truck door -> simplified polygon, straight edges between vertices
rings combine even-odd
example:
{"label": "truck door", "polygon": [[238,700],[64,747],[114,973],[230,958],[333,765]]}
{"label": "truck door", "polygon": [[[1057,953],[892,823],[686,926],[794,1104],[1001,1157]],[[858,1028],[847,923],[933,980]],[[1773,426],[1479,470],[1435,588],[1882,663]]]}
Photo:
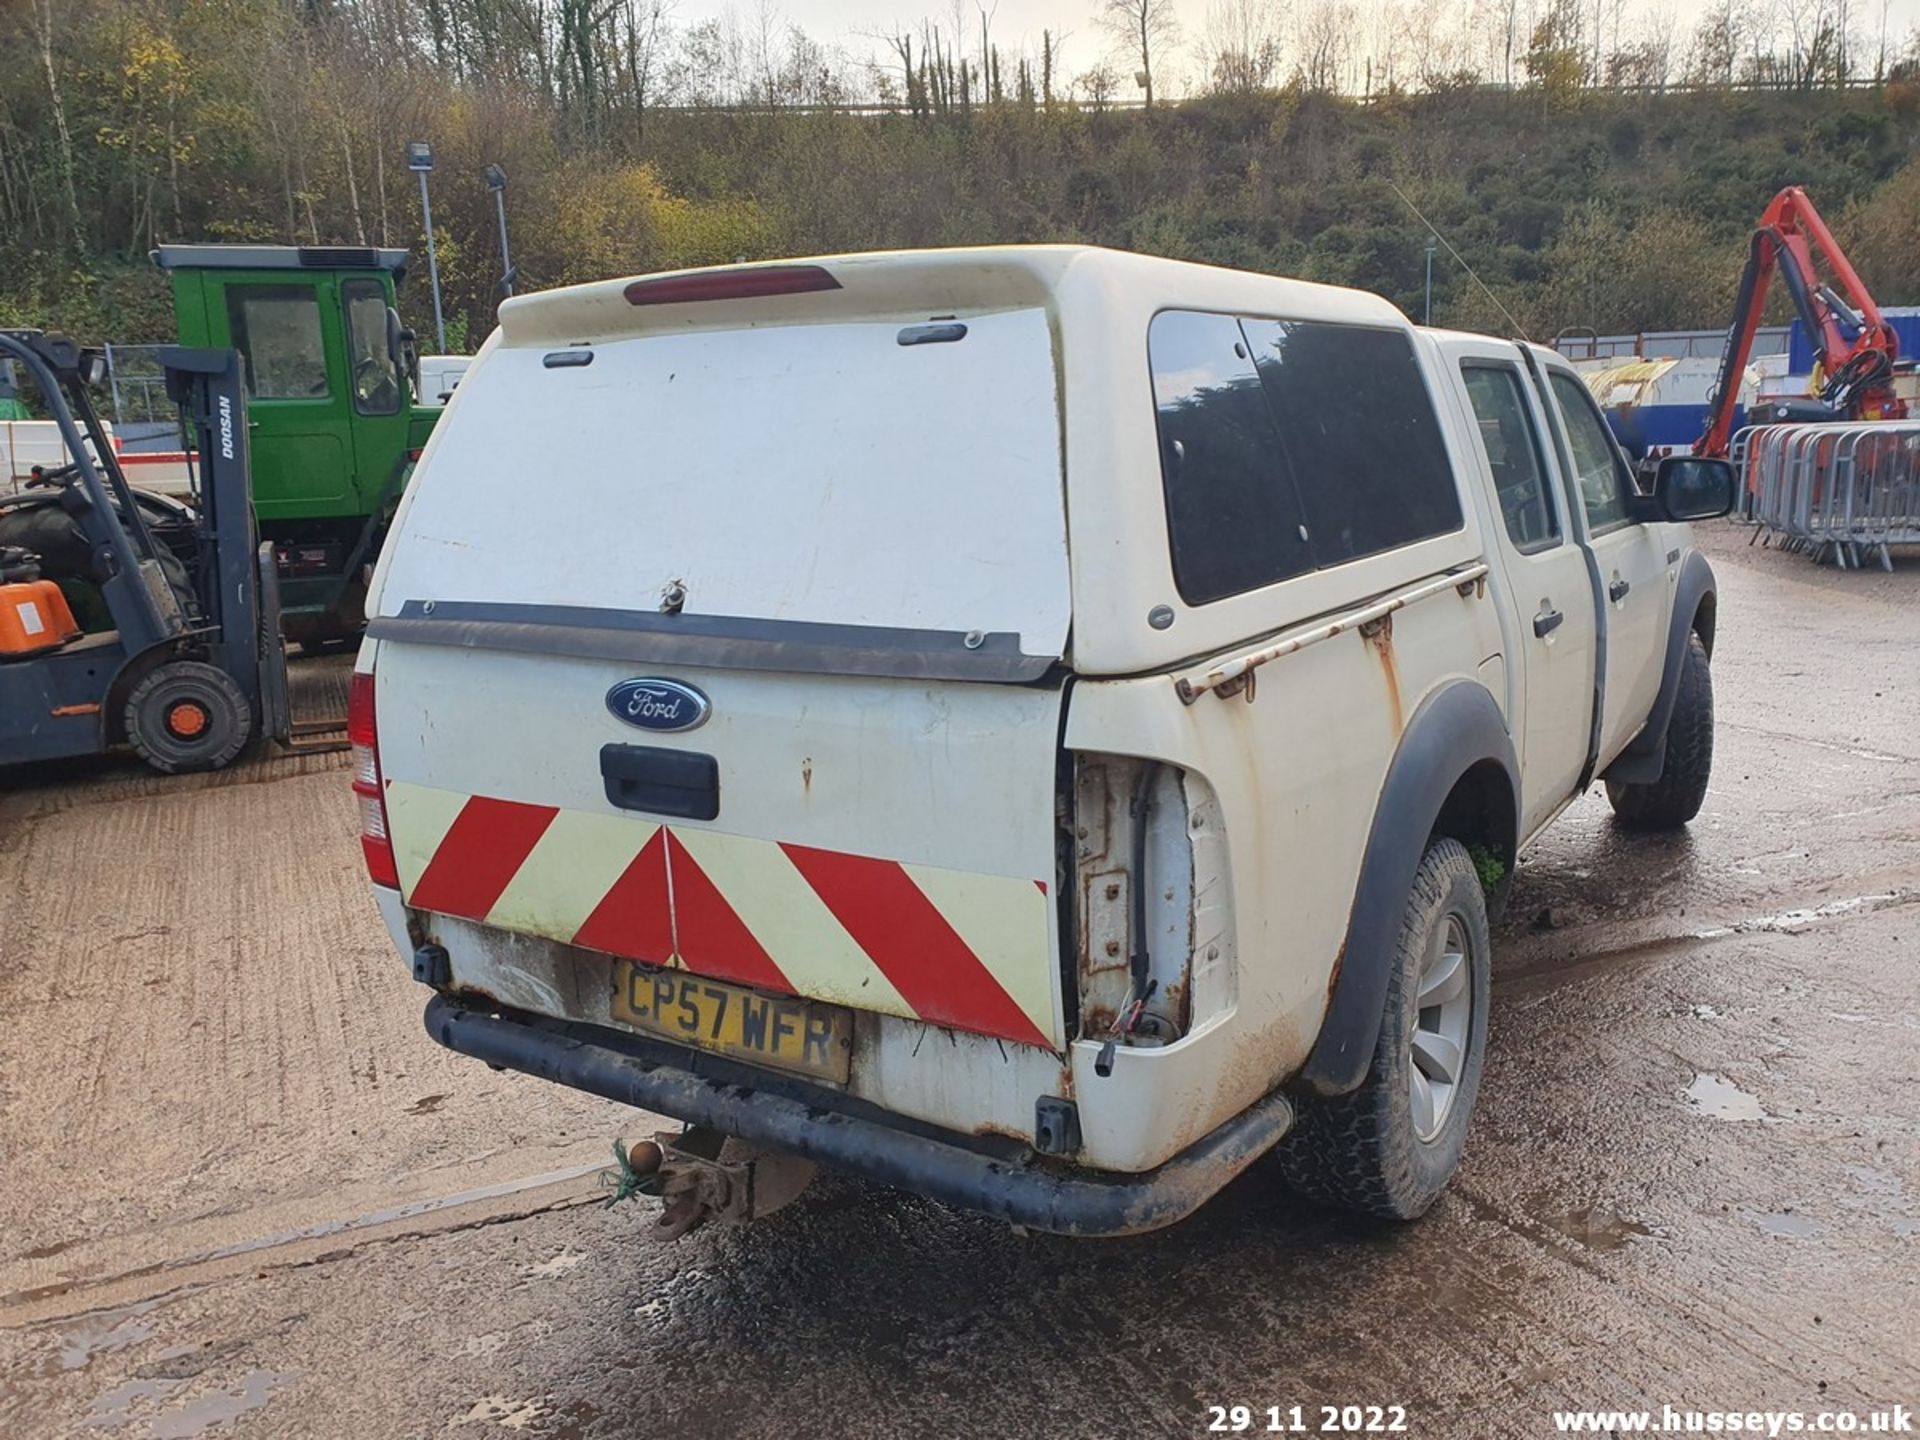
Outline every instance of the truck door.
{"label": "truck door", "polygon": [[1629,519],[1626,499],[1632,488],[1631,470],[1585,384],[1574,374],[1551,366],[1546,371],[1548,386],[1562,421],[1587,542],[1599,567],[1599,579],[1606,606],[1606,654],[1604,696],[1597,761],[1602,767],[1634,737],[1651,709],[1661,681],[1667,613],[1671,603],[1662,536],[1652,527]]}
{"label": "truck door", "polygon": [[231,346],[243,355],[251,425],[253,488],[256,510],[262,521],[330,517],[351,509],[353,461],[351,417],[336,284],[331,278],[294,277],[286,273],[261,272],[223,277],[224,303],[209,306],[215,346]]}
{"label": "truck door", "polygon": [[407,456],[409,419],[405,379],[389,346],[388,317],[391,296],[386,281],[370,276],[345,277],[340,283],[347,361],[346,384],[352,408],[353,484],[358,491],[361,510],[369,514],[377,507]]}
{"label": "truck door", "polygon": [[1523,376],[1512,347],[1491,344],[1455,351],[1474,427],[1500,512],[1500,542],[1517,620],[1517,663],[1524,700],[1521,724],[1514,728],[1523,763],[1522,834],[1529,835],[1547,822],[1574,794],[1588,758],[1596,684],[1597,652],[1594,602],[1589,571],[1555,476],[1537,395]]}

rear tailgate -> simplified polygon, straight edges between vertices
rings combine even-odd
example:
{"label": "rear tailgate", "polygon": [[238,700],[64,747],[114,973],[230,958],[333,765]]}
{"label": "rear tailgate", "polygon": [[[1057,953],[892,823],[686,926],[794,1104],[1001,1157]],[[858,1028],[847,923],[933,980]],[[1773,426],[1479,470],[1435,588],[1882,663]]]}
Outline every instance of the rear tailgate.
{"label": "rear tailgate", "polygon": [[376,695],[389,822],[404,896],[412,907],[734,982],[1057,1049],[1066,1041],[1052,897],[1061,689],[1052,674],[1066,644],[1069,605],[1055,367],[1045,311],[1028,308],[965,317],[964,340],[903,345],[901,317],[617,338],[592,344],[590,362],[552,364],[546,343],[515,346],[511,328],[467,375],[413,484],[385,562],[375,609]]}

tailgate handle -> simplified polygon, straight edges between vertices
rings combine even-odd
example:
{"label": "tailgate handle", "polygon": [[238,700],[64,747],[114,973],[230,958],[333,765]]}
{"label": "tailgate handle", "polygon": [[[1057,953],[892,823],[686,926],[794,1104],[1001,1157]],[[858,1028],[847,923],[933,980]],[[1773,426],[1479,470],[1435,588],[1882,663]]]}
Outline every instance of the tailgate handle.
{"label": "tailgate handle", "polygon": [[687,819],[712,820],[718,816],[717,761],[713,755],[651,746],[607,744],[600,751],[600,767],[608,800],[619,808]]}

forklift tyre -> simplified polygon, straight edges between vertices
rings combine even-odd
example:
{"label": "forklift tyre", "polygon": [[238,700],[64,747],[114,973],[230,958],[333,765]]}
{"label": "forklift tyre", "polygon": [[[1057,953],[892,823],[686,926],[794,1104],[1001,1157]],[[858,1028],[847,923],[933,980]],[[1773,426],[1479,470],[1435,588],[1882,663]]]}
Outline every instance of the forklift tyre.
{"label": "forklift tyre", "polygon": [[228,674],[212,665],[195,661],[175,661],[157,667],[137,684],[127,700],[124,717],[126,735],[135,752],[153,768],[166,774],[225,768],[245,747],[255,727],[251,703]]}

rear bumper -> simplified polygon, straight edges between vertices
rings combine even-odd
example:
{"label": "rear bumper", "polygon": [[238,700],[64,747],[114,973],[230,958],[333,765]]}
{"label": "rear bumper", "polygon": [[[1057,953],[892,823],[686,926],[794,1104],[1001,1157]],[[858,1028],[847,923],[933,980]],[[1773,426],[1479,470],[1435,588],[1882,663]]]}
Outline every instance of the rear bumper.
{"label": "rear bumper", "polygon": [[1182,1220],[1286,1135],[1294,1120],[1290,1104],[1280,1093],[1269,1095],[1153,1171],[1135,1175],[1114,1175],[984,1153],[967,1146],[734,1082],[708,1078],[615,1047],[605,1032],[586,1026],[503,1011],[469,1009],[453,998],[437,994],[425,1011],[425,1026],[434,1039],[455,1052],[728,1134],[1031,1229],[1080,1237],[1114,1236],[1151,1231]]}

